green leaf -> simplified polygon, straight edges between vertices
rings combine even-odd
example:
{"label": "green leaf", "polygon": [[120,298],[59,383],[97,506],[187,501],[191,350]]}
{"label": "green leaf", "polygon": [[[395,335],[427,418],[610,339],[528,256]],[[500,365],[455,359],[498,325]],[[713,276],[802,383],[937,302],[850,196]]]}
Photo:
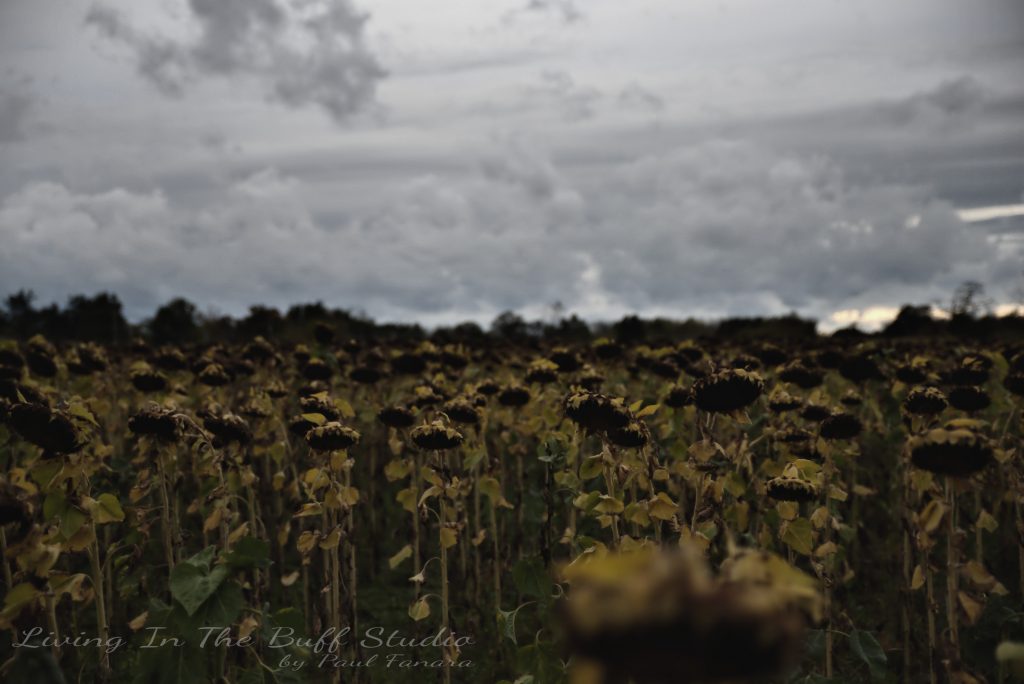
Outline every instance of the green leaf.
{"label": "green leaf", "polygon": [[229,575],[228,566],[220,565],[211,569],[210,565],[215,549],[211,546],[198,554],[176,566],[171,573],[169,583],[172,597],[183,607],[189,616],[194,615],[206,600],[210,598]]}
{"label": "green leaf", "polygon": [[540,558],[531,558],[518,561],[513,568],[513,581],[518,591],[525,596],[547,600],[551,594],[551,580]]}
{"label": "green leaf", "polygon": [[887,658],[885,652],[875,638],[868,632],[854,629],[850,632],[849,639],[851,650],[869,669],[872,679],[877,680],[884,679],[886,672]]}
{"label": "green leaf", "polygon": [[270,564],[270,543],[251,536],[245,536],[238,540],[227,555],[225,560],[232,569],[267,568]]}

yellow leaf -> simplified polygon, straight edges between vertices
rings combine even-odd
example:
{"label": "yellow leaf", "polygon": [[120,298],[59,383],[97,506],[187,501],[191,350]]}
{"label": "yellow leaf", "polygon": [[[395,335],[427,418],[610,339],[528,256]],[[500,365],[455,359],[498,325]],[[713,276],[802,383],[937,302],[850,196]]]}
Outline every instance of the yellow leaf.
{"label": "yellow leaf", "polygon": [[411,605],[408,611],[409,616],[415,621],[420,621],[426,618],[430,615],[430,608],[425,596]]}
{"label": "yellow leaf", "polygon": [[919,563],[914,569],[911,581],[910,588],[912,590],[920,589],[925,583],[925,576],[921,565]]}
{"label": "yellow leaf", "polygon": [[388,562],[390,569],[394,569],[407,559],[413,555],[413,550],[411,545],[407,544],[398,552],[391,557]]}
{"label": "yellow leaf", "polygon": [[323,540],[319,542],[319,547],[323,550],[331,550],[336,548],[339,546],[341,538],[341,527],[335,527]]}
{"label": "yellow leaf", "polygon": [[290,587],[297,581],[300,576],[301,572],[297,570],[290,573],[282,576],[280,580],[282,586],[286,587]]}
{"label": "yellow leaf", "polygon": [[133,631],[138,631],[144,627],[148,618],[148,610],[143,612],[128,622],[129,628]]}
{"label": "yellow leaf", "polygon": [[396,494],[396,499],[402,506],[405,510],[411,513],[415,513],[416,509],[416,494],[414,489],[410,488],[405,488]]}
{"label": "yellow leaf", "polygon": [[662,492],[648,502],[648,512],[651,517],[657,520],[667,521],[673,519],[678,509],[678,504],[671,499],[666,493]]}
{"label": "yellow leaf", "polygon": [[660,407],[660,404],[652,404],[644,408],[635,414],[637,418],[643,418],[652,415],[658,411]]}
{"label": "yellow leaf", "polygon": [[444,548],[450,548],[457,543],[457,532],[451,527],[444,526],[440,530],[440,541]]}
{"label": "yellow leaf", "polygon": [[249,614],[241,622],[238,629],[238,635],[240,639],[244,639],[250,636],[255,629],[259,626],[260,622],[254,615]]}
{"label": "yellow leaf", "polygon": [[619,500],[613,497],[605,495],[601,495],[598,502],[594,507],[597,512],[605,514],[614,514],[621,513],[624,509],[623,503]]}
{"label": "yellow leaf", "polygon": [[976,526],[990,533],[995,532],[998,528],[998,523],[992,515],[985,510],[981,511],[976,522]]}
{"label": "yellow leaf", "polygon": [[943,502],[933,498],[918,515],[918,521],[925,532],[930,533],[936,530],[942,522],[948,510],[948,506]]}
{"label": "yellow leaf", "polygon": [[310,422],[318,426],[324,425],[327,421],[325,416],[319,413],[304,413],[301,417]]}
{"label": "yellow leaf", "polygon": [[786,524],[782,536],[782,541],[788,546],[802,555],[811,555],[813,546],[812,526],[809,520],[805,518],[796,518]]}
{"label": "yellow leaf", "polygon": [[963,591],[959,591],[957,596],[958,602],[967,620],[968,624],[973,625],[977,623],[984,609],[984,605]]}
{"label": "yellow leaf", "polygon": [[312,531],[308,530],[301,533],[296,543],[296,546],[299,552],[303,555],[308,555],[314,550],[321,535],[319,531]]}
{"label": "yellow leaf", "polygon": [[297,513],[295,513],[293,517],[297,518],[314,516],[322,514],[323,510],[323,507],[320,503],[315,502],[304,504]]}

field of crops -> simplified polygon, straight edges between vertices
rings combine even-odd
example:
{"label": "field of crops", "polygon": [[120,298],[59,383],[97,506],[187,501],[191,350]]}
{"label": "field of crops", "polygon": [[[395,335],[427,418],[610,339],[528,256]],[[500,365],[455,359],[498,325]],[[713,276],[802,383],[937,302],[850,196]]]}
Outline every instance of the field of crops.
{"label": "field of crops", "polygon": [[141,342],[113,349],[87,343],[56,346],[42,337],[0,343],[0,542],[3,546],[0,678],[8,682],[109,681],[655,683],[760,681],[799,682],[998,682],[1019,674],[1024,640],[1024,468],[1021,463],[1024,347],[957,341],[843,337],[741,344],[704,338],[656,348],[603,340],[573,347],[495,341],[394,343],[344,340],[323,324],[310,328],[304,342],[163,346]]}

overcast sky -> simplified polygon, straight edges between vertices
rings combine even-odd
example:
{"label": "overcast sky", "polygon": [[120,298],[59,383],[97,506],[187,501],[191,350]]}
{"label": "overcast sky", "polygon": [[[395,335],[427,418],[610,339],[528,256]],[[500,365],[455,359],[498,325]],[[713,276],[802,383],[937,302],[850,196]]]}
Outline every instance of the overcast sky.
{"label": "overcast sky", "polygon": [[591,320],[632,313],[706,317],[797,312],[834,324],[883,317],[901,303],[945,300],[965,278],[983,281],[996,302],[1014,302],[1024,281],[1024,4],[1016,0],[772,0],[441,0],[0,0],[0,295],[30,287],[44,304],[76,293],[117,292],[134,320],[179,294],[206,308],[237,315],[256,303],[280,306],[315,300],[387,319],[439,324],[468,319],[486,322],[505,309],[541,316],[554,301]]}

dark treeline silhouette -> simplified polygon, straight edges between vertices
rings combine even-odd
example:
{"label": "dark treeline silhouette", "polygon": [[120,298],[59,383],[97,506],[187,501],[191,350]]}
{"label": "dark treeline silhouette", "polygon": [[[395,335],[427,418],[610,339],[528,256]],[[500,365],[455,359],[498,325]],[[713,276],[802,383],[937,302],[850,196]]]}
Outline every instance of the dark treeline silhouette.
{"label": "dark treeline silhouette", "polygon": [[[55,342],[91,341],[114,346],[125,345],[140,337],[157,344],[207,344],[219,342],[243,342],[258,335],[280,343],[306,340],[318,322],[332,327],[338,339],[393,341],[421,341],[477,343],[487,340],[526,344],[544,342],[562,344],[585,343],[604,336],[627,344],[661,344],[696,338],[716,338],[740,341],[760,339],[795,340],[818,337],[815,321],[797,316],[730,318],[715,322],[661,318],[645,319],[631,314],[614,323],[589,323],[573,315],[552,321],[528,321],[511,311],[500,314],[486,330],[473,322],[427,330],[416,324],[382,324],[347,310],[329,308],[320,302],[293,305],[286,312],[267,306],[254,306],[241,318],[200,312],[195,304],[179,297],[158,308],[152,317],[133,325],[125,319],[122,305],[116,294],[75,295],[62,308],[56,304],[36,308],[32,291],[23,290],[8,296],[0,313],[0,337],[26,339],[38,333]],[[985,313],[968,298],[954,301],[949,318],[935,318],[929,305],[905,305],[895,319],[876,335],[887,337],[919,337],[954,336],[983,339],[1024,337],[1024,317],[1016,315],[1000,317]],[[852,326],[832,334],[844,337],[868,336]]]}

